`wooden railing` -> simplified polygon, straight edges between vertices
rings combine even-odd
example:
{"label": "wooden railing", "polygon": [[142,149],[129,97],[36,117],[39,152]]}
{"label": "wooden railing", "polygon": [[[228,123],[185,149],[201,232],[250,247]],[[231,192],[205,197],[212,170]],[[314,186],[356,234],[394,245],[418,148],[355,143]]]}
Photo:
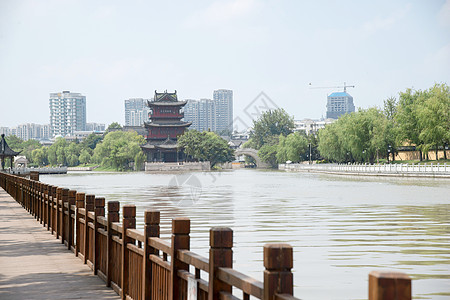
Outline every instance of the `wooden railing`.
{"label": "wooden railing", "polygon": [[[136,207],[132,205],[123,205],[121,223],[119,217],[120,203],[116,201],[109,201],[106,206],[108,212],[105,217],[105,199],[39,182],[39,174],[31,173],[30,179],[0,172],[0,186],[27,210],[63,244],[93,270],[101,279],[124,299],[167,299],[232,300],[239,299],[248,300],[252,296],[258,299],[269,300],[295,300],[293,293],[293,248],[287,244],[265,244],[264,249],[264,278],[263,283],[233,269],[233,232],[230,228],[218,227],[210,229],[210,242],[209,259],[190,251],[190,220],[186,218],[173,218],[172,223],[172,233],[170,242],[160,239],[160,212],[152,210],[144,211],[144,230],[136,230]],[[370,272],[369,277],[369,300],[384,300],[388,299],[411,300],[411,280],[406,274],[390,272]],[[232,293],[240,289],[240,298]]]}

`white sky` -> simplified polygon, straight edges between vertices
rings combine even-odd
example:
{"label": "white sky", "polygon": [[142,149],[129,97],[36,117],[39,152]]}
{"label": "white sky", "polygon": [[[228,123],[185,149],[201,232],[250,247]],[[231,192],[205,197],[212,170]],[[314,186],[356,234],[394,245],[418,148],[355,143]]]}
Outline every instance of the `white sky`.
{"label": "white sky", "polygon": [[213,89],[232,89],[234,93],[234,113],[237,117],[262,90],[280,107],[284,108],[297,119],[307,118],[320,118],[326,112],[326,96],[332,89],[309,89],[309,82],[314,86],[331,86],[342,85],[344,81],[357,87],[347,90],[354,97],[355,107],[381,106],[383,100],[408,88],[427,89],[437,82],[450,83],[450,0],[404,1],[268,1],[248,0],[214,1],[37,1],[0,0],[0,126],[15,126],[22,123],[49,123],[48,93],[66,90],[83,93],[87,98],[87,122],[110,123],[114,121],[124,124],[124,99],[133,97],[152,98],[155,88],[159,91],[176,89],[180,99],[212,98]]}

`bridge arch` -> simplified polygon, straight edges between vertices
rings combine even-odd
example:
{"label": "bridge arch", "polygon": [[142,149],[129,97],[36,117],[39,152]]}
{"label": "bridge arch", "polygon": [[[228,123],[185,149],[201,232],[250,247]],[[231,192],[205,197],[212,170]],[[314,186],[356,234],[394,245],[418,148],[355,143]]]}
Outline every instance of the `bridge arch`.
{"label": "bridge arch", "polygon": [[256,168],[268,168],[271,166],[270,165],[262,161],[258,154],[258,151],[254,149],[250,148],[242,148],[235,150],[235,156],[237,157],[242,155],[246,155],[251,157],[255,159],[256,164]]}

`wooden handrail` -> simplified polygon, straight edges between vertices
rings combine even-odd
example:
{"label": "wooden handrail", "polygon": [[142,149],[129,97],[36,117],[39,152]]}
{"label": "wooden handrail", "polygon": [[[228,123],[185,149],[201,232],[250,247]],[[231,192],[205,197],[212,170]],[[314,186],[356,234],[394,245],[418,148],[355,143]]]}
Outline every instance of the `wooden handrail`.
{"label": "wooden handrail", "polygon": [[144,235],[142,231],[141,230],[133,229],[127,229],[126,233],[127,237],[129,237],[135,240],[137,240],[141,242],[144,242]]}
{"label": "wooden handrail", "polygon": [[122,232],[122,225],[118,222],[112,222],[111,225],[111,229],[114,231],[119,233]]}
{"label": "wooden handrail", "polygon": [[103,226],[107,226],[108,224],[106,217],[102,216],[98,216],[97,218],[97,222],[101,225]]}
{"label": "wooden handrail", "polygon": [[240,289],[245,293],[255,297],[259,299],[263,299],[264,290],[263,283],[238,271],[231,268],[222,268],[222,267],[218,269],[217,274],[218,278],[224,282],[229,284]]}
{"label": "wooden handrail", "polygon": [[170,254],[171,252],[171,244],[168,242],[160,238],[154,237],[150,237],[148,240],[148,242],[150,246],[159,250],[165,253]]}
{"label": "wooden handrail", "polygon": [[153,262],[164,268],[168,270],[170,270],[171,267],[169,262],[165,261],[161,258],[158,256],[152,254],[152,255],[149,256],[149,259]]}
{"label": "wooden handrail", "polygon": [[190,265],[194,266],[194,267],[206,272],[209,272],[209,260],[206,258],[200,255],[188,250],[178,250],[177,256],[179,260]]}

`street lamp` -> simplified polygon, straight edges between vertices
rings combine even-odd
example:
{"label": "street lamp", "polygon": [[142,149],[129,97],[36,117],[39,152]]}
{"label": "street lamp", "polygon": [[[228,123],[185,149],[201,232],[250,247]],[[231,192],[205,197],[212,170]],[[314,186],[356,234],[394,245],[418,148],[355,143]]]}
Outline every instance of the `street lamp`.
{"label": "street lamp", "polygon": [[390,163],[390,157],[391,149],[392,149],[391,145],[388,145],[388,151],[387,162]]}
{"label": "street lamp", "polygon": [[311,151],[312,153],[311,148],[311,143],[309,143],[309,164],[312,164]]}

